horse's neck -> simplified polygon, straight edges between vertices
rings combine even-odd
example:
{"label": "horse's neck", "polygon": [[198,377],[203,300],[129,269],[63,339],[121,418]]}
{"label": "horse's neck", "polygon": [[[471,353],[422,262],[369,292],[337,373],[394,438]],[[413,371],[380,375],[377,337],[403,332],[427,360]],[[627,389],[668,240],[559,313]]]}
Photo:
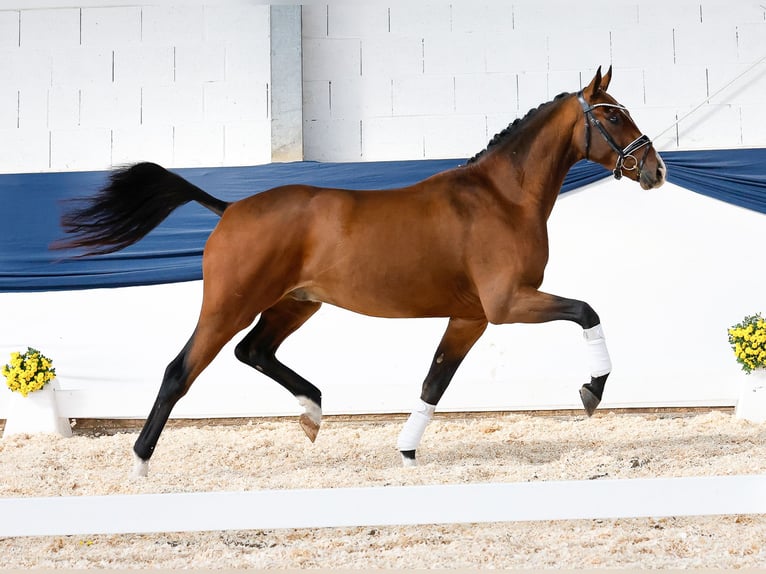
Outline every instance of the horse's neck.
{"label": "horse's neck", "polygon": [[564,109],[554,109],[538,122],[532,122],[525,127],[525,132],[519,134],[497,149],[487,163],[496,185],[503,195],[515,204],[526,206],[547,220],[552,210],[568,171],[581,157],[581,152],[573,146],[573,132],[577,121],[571,119]]}

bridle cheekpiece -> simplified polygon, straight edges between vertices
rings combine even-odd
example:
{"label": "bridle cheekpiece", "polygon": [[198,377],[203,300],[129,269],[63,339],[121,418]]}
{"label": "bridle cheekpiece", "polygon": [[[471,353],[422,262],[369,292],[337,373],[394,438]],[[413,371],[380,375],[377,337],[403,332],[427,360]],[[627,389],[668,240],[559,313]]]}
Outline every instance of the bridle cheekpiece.
{"label": "bridle cheekpiece", "polygon": [[[590,126],[595,126],[609,146],[614,150],[617,155],[616,165],[613,171],[615,179],[621,179],[623,170],[631,171],[637,169],[640,173],[652,142],[649,137],[643,134],[630,143],[624,148],[620,148],[601,122],[594,116],[593,110],[598,107],[607,107],[621,110],[627,113],[627,108],[618,104],[603,103],[589,104],[585,99],[582,91],[577,93],[577,98],[583,110],[585,117],[586,140],[585,145],[585,157],[589,160],[590,138]],[[643,146],[645,149],[641,159],[637,160],[633,153],[642,148]]]}

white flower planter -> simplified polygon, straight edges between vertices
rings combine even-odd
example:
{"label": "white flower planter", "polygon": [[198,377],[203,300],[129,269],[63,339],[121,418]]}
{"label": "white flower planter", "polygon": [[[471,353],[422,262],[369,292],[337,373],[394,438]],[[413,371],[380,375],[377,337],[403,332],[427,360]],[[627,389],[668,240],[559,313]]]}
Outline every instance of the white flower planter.
{"label": "white flower planter", "polygon": [[59,415],[56,400],[56,393],[59,388],[58,382],[54,379],[47,384],[40,390],[30,393],[25,397],[17,392],[10,392],[7,405],[7,417],[3,433],[3,437],[19,434],[50,433],[68,437],[72,435],[71,426],[68,419]]}
{"label": "white flower planter", "polygon": [[740,391],[735,411],[735,417],[758,423],[766,422],[766,369],[755,369],[748,375],[742,376]]}

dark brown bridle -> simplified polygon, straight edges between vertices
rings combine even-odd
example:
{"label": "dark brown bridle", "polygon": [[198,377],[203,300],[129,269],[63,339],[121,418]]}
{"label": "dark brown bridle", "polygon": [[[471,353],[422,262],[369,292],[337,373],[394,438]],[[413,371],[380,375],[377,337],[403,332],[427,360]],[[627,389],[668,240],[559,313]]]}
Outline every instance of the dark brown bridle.
{"label": "dark brown bridle", "polygon": [[[582,90],[576,94],[585,116],[586,138],[585,157],[589,160],[590,140],[590,129],[591,125],[596,127],[604,139],[617,155],[616,165],[613,171],[615,179],[621,179],[623,169],[630,171],[637,169],[640,173],[652,142],[649,137],[643,134],[630,143],[624,149],[620,147],[604,126],[593,114],[593,110],[598,107],[607,107],[621,110],[627,113],[627,108],[618,104],[602,103],[590,104],[585,100]],[[644,147],[644,153],[639,161],[631,154]],[[632,160],[632,162],[626,164],[626,160]]]}

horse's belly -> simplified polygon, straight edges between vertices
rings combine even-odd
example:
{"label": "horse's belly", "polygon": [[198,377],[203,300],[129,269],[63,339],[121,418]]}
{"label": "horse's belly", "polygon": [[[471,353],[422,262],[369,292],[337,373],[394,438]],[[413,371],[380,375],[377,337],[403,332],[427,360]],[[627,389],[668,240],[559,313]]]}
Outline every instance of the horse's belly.
{"label": "horse's belly", "polygon": [[291,292],[294,299],[326,303],[365,315],[390,318],[451,317],[478,318],[484,315],[477,295],[466,289],[450,289],[445,286],[431,286],[412,281],[391,285],[350,285],[334,288],[318,284],[304,286]]}

